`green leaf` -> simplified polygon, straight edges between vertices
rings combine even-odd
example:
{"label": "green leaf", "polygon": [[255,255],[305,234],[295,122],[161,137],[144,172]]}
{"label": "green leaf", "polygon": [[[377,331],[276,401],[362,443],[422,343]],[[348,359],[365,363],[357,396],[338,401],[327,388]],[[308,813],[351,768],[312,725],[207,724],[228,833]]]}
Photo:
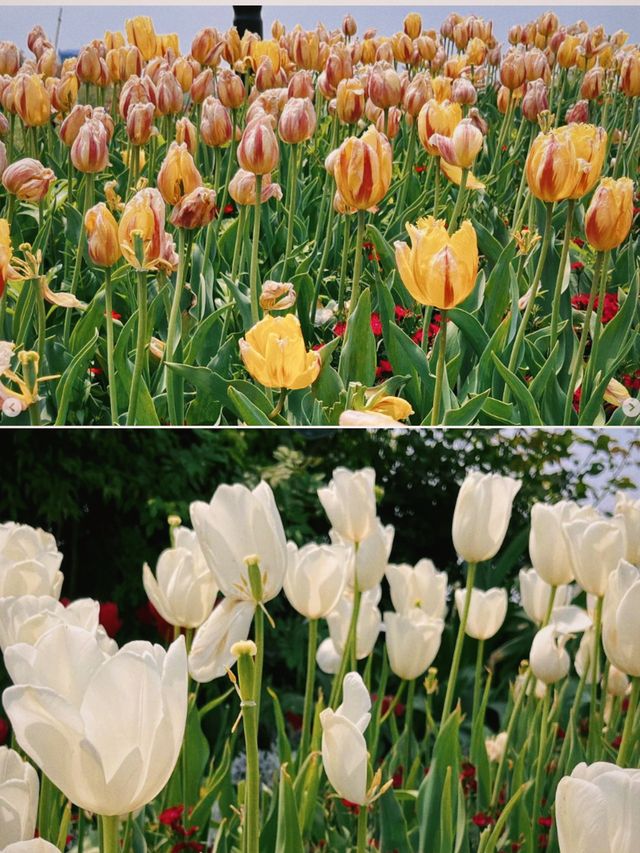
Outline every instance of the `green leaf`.
{"label": "green leaf", "polygon": [[58,414],[56,420],[56,426],[65,425],[71,399],[76,383],[86,372],[98,338],[98,332],[96,328],[93,335],[79,352],[74,357],[60,379],[56,389],[56,395],[58,406]]}
{"label": "green leaf", "polygon": [[518,405],[520,412],[521,423],[529,425],[541,425],[542,421],[534,399],[526,385],[512,372],[506,367],[502,363],[496,355],[492,352],[492,357],[496,368],[510,389]]}
{"label": "green leaf", "polygon": [[[419,850],[436,850],[440,853],[449,853],[452,847],[446,848],[443,843],[443,834],[449,834],[447,827],[442,824],[441,816],[448,804],[450,812],[444,824],[453,826],[453,813],[457,811],[457,793],[452,793],[452,785],[457,783],[460,771],[461,755],[459,735],[461,712],[457,707],[443,724],[438,734],[435,744],[429,772],[420,787],[416,804],[419,828]],[[453,838],[453,829],[449,835]],[[447,783],[449,787],[445,795]]]}
{"label": "green leaf", "polygon": [[380,827],[380,853],[413,853],[409,839],[406,818],[397,801],[395,791],[391,788],[379,799]]}
{"label": "green leaf", "polygon": [[287,765],[283,764],[280,769],[280,776],[278,802],[277,832],[275,848],[275,853],[304,853],[304,848],[298,818],[296,802],[290,777],[287,770]]}
{"label": "green leaf", "polygon": [[478,357],[481,357],[489,343],[489,337],[477,319],[471,314],[459,308],[452,308],[447,313],[448,318],[458,327],[465,337],[471,344]]}
{"label": "green leaf", "polygon": [[450,408],[445,413],[443,422],[445,426],[465,426],[474,423],[477,417],[483,408],[490,392],[488,388],[480,394],[471,396],[463,405],[457,408]]}
{"label": "green leaf", "polygon": [[291,762],[291,747],[286,732],[286,728],[285,721],[281,706],[276,692],[267,686],[267,692],[272,700],[273,704],[277,732],[278,748],[280,763],[285,765]]}
{"label": "green leaf", "polygon": [[364,385],[369,386],[373,385],[375,379],[376,365],[376,344],[371,325],[371,299],[370,292],[366,287],[361,293],[356,306],[348,321],[345,333],[345,339],[340,355],[338,373],[346,386],[350,382],[360,382]]}
{"label": "green leaf", "polygon": [[270,426],[274,426],[274,424],[267,415],[244,394],[238,390],[231,384],[228,388],[227,393],[230,400],[241,418],[247,425]]}

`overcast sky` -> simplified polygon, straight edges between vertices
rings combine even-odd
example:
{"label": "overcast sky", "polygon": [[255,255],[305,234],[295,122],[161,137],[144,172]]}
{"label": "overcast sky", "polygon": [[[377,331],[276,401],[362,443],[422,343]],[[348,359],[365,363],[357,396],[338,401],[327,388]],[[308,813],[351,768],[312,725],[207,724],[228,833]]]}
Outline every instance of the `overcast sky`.
{"label": "overcast sky", "polygon": [[[401,29],[403,19],[408,11],[418,10],[422,13],[424,26],[437,28],[451,8],[462,14],[474,14],[493,20],[497,37],[503,41],[510,25],[517,22],[527,23],[550,6],[463,6],[454,4],[445,6],[431,5],[427,7],[398,5],[347,6],[310,4],[306,5],[270,5],[262,7],[266,34],[273,20],[279,19],[290,29],[296,22],[310,30],[320,19],[329,29],[339,26],[346,12],[351,10],[359,25],[360,31],[373,26],[382,34],[392,34]],[[92,38],[102,36],[105,30],[123,29],[123,20],[141,13],[151,14],[158,32],[178,32],[182,50],[187,51],[195,33],[206,25],[226,29],[232,24],[233,13],[230,5],[192,6],[188,5],[172,6],[79,5],[63,7],[59,44],[61,50],[76,49]],[[609,33],[622,28],[630,33],[632,42],[640,41],[640,17],[636,6],[556,6],[561,23],[569,24],[582,17],[591,25],[603,24]],[[60,6],[5,6],[0,36],[24,46],[27,32],[36,23],[41,24],[53,41]]]}

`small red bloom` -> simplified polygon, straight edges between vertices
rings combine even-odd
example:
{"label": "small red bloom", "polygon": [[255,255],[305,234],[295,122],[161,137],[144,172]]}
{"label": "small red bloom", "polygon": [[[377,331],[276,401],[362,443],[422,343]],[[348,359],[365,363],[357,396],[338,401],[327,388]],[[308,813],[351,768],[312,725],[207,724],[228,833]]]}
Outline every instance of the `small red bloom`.
{"label": "small red bloom", "polygon": [[542,827],[547,829],[551,827],[553,822],[551,817],[542,817],[538,818],[538,824]]}
{"label": "small red bloom", "polygon": [[612,747],[615,749],[619,749],[620,745],[621,745],[622,739],[621,735],[618,735],[611,743]]}
{"label": "small red bloom", "polygon": [[99,622],[105,629],[110,638],[114,638],[121,628],[123,624],[120,618],[117,604],[114,602],[101,602],[99,609]]}
{"label": "small red bloom", "polygon": [[399,766],[396,770],[392,777],[393,783],[393,788],[397,789],[402,787],[403,777],[403,767]]}
{"label": "small red bloom", "polygon": [[571,262],[571,269],[577,272],[581,272],[584,268],[584,263],[580,262],[581,261]]}
{"label": "small red bloom", "polygon": [[354,814],[358,815],[360,811],[360,806],[345,799],[341,799],[341,803],[350,811]]}
{"label": "small red bloom", "polygon": [[417,165],[413,168],[415,168],[416,173],[420,174],[421,173],[425,171],[426,171],[426,166],[422,165]]}
{"label": "small red bloom", "polygon": [[164,825],[173,827],[173,825],[181,821],[184,811],[184,804],[180,804],[166,809],[159,816],[159,821]]}
{"label": "small red bloom", "polygon": [[371,315],[371,327],[374,335],[379,337],[382,333],[382,325],[380,317],[378,313],[374,312]]}
{"label": "small red bloom", "polygon": [[391,363],[387,360],[381,358],[376,369],[376,378],[381,378],[387,375],[393,375],[393,369]]}
{"label": "small red bloom", "polygon": [[88,372],[93,376],[97,376],[101,375],[104,371],[99,367],[95,366],[88,368]]}
{"label": "small red bloom", "polygon": [[582,238],[578,237],[574,237],[571,242],[581,248],[584,246],[584,241]]}
{"label": "small red bloom", "polygon": [[8,722],[4,718],[0,717],[0,746],[5,745],[8,741],[10,729]]}
{"label": "small red bloom", "polygon": [[285,713],[285,717],[287,721],[291,726],[294,731],[300,731],[302,728],[303,716],[290,710]]}
{"label": "small red bloom", "polygon": [[401,321],[407,317],[413,316],[413,312],[411,310],[407,309],[400,305],[395,305],[394,308],[395,317],[397,321]]}
{"label": "small red bloom", "polygon": [[494,820],[491,815],[483,812],[478,812],[471,818],[473,823],[480,828],[484,828],[492,824]]}
{"label": "small red bloom", "polygon": [[335,336],[340,337],[344,335],[346,328],[346,322],[339,322],[334,325],[333,330],[332,330]]}

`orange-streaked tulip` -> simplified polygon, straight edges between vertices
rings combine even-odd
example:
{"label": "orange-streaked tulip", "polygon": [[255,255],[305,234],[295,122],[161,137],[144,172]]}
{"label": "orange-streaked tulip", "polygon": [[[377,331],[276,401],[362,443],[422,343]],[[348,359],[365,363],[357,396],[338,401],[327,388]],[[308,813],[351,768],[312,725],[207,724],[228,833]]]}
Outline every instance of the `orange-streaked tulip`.
{"label": "orange-streaked tulip", "polygon": [[430,144],[431,137],[436,134],[443,136],[451,136],[456,126],[462,119],[462,110],[459,104],[447,101],[440,103],[434,99],[430,99],[422,108],[418,116],[418,135],[423,146],[430,154],[437,155],[439,150]]}
{"label": "orange-streaked tulip", "polygon": [[246,91],[242,79],[239,75],[228,69],[224,69],[220,71],[217,80],[217,85],[218,97],[224,106],[230,109],[240,109],[246,98]]}
{"label": "orange-streaked tulip", "polygon": [[540,79],[528,83],[521,104],[521,109],[524,116],[529,122],[536,123],[540,114],[549,108],[547,85]]}
{"label": "orange-streaked tulip", "polygon": [[411,117],[416,118],[424,105],[433,98],[433,91],[430,78],[423,74],[417,74],[409,83],[404,92],[402,101],[405,112]]}
{"label": "orange-streaked tulip", "polygon": [[295,390],[305,388],[312,384],[319,374],[321,363],[318,353],[314,351],[307,351],[299,321],[294,314],[276,317],[269,315],[248,330],[245,338],[240,339],[239,344],[241,357],[247,370],[253,378],[267,388]]}
{"label": "orange-streaked tulip", "polygon": [[557,133],[567,135],[573,143],[580,167],[578,179],[569,197],[575,199],[581,198],[593,189],[601,174],[607,147],[607,135],[605,129],[581,122],[580,124],[571,124],[557,129]]}
{"label": "orange-streaked tulip", "polygon": [[586,100],[579,100],[568,109],[565,114],[565,120],[567,124],[578,123],[584,123],[588,122],[589,116],[589,102]]}
{"label": "orange-streaked tulip", "polygon": [[557,61],[561,68],[568,69],[576,65],[578,48],[580,44],[580,40],[577,36],[567,35],[558,48],[556,55]]}
{"label": "orange-streaked tulip", "polygon": [[203,102],[200,127],[202,141],[207,145],[213,147],[222,147],[228,145],[232,138],[232,124],[229,112],[218,99],[210,96]]}
{"label": "orange-streaked tulip", "polygon": [[620,69],[620,90],[628,97],[636,97],[640,96],[640,51],[636,50],[626,55],[622,62]]}
{"label": "orange-streaked tulip", "polygon": [[339,148],[333,168],[333,173],[337,188],[347,206],[359,210],[367,210],[375,207],[385,196],[389,188],[392,171],[392,150],[388,139],[371,126],[361,138],[348,137]]}
{"label": "orange-streaked tulip", "polygon": [[159,76],[158,83],[156,89],[156,106],[158,114],[163,116],[168,115],[174,115],[182,111],[183,105],[183,90],[177,78],[169,71],[164,71]]}
{"label": "orange-streaked tulip", "polygon": [[15,78],[13,85],[13,95],[15,110],[26,127],[36,127],[45,125],[49,122],[51,115],[51,101],[50,96],[40,76],[36,74],[21,74]]}
{"label": "orange-streaked tulip", "polygon": [[402,94],[400,77],[392,66],[378,61],[373,67],[369,76],[368,93],[369,97],[376,106],[382,109],[387,109],[400,103]]}
{"label": "orange-streaked tulip", "polygon": [[268,280],[262,284],[259,302],[261,307],[265,312],[270,311],[286,310],[294,305],[296,300],[296,294],[293,285],[287,282],[279,282]]}
{"label": "orange-streaked tulip", "polygon": [[79,82],[75,73],[64,73],[60,79],[56,79],[50,93],[52,108],[66,116],[76,103],[79,89]]}
{"label": "orange-streaked tulip", "polygon": [[81,126],[71,148],[70,154],[73,165],[78,171],[85,173],[96,173],[105,169],[109,161],[107,130],[102,122],[95,118],[91,118]]}
{"label": "orange-streaked tulip", "polygon": [[5,219],[0,219],[0,296],[3,294],[6,284],[9,279],[11,271],[12,247],[9,222]]}
{"label": "orange-streaked tulip", "polygon": [[190,89],[190,93],[192,101],[197,104],[203,103],[206,98],[213,95],[214,91],[214,82],[213,73],[210,68],[205,68],[193,81]]}
{"label": "orange-streaked tulip", "polygon": [[[256,202],[256,177],[254,173],[247,171],[243,169],[239,169],[232,178],[229,184],[229,195],[238,205],[245,206],[253,206]],[[261,202],[264,203],[273,198],[280,201],[282,198],[282,190],[279,184],[272,182],[270,173],[263,175],[261,191]]]}
{"label": "orange-streaked tulip", "polygon": [[525,165],[525,169],[528,186],[535,197],[547,203],[560,201],[570,197],[579,181],[581,168],[577,156],[575,147],[569,135],[564,132],[552,131],[548,133],[540,133],[533,142],[528,153]]}
{"label": "orange-streaked tulip", "polygon": [[605,69],[600,66],[596,66],[586,72],[581,83],[580,93],[581,97],[590,100],[595,100],[602,94],[605,82]]}
{"label": "orange-streaked tulip", "polygon": [[192,156],[196,154],[198,134],[195,127],[188,117],[184,116],[176,121],[175,130],[175,141],[179,144],[185,144]]}
{"label": "orange-streaked tulip", "polygon": [[[152,84],[143,82],[141,78],[134,75],[129,78],[123,85],[120,94],[118,107],[121,118],[126,119],[128,111],[132,104],[137,103],[146,103],[151,102],[155,105],[155,88],[151,88]],[[154,97],[149,97],[152,92]]]}
{"label": "orange-streaked tulip", "polygon": [[520,50],[511,50],[504,57],[500,66],[500,79],[503,85],[512,91],[518,88],[525,82],[526,76],[526,71],[524,55]]}
{"label": "orange-streaked tulip", "polygon": [[96,46],[91,44],[82,48],[78,56],[76,67],[76,73],[80,82],[93,85],[97,84],[101,76],[100,59],[100,55]]}
{"label": "orange-streaked tulip", "polygon": [[354,18],[350,13],[344,16],[342,24],[342,31],[346,37],[351,38],[356,35],[357,29],[357,24]]}
{"label": "orange-streaked tulip", "polygon": [[195,229],[208,225],[214,218],[216,211],[216,192],[212,189],[206,188],[201,186],[184,196],[173,209],[170,218],[171,224],[178,228]]}
{"label": "orange-streaked tulip", "polygon": [[286,103],[279,120],[278,129],[280,137],[286,144],[297,144],[310,139],[315,131],[317,122],[315,110],[310,99],[306,98],[290,98]]}
{"label": "orange-streaked tulip", "polygon": [[336,109],[339,120],[343,123],[352,124],[356,124],[362,118],[365,108],[365,92],[362,83],[356,78],[341,80],[338,85],[336,93]]}
{"label": "orange-streaked tulip", "polygon": [[627,237],[630,231],[633,218],[633,181],[629,178],[624,177],[617,180],[610,178],[603,178],[595,192],[585,216],[585,233],[588,241],[592,247],[598,251],[608,251],[620,245]]}
{"label": "orange-streaked tulip", "polygon": [[422,19],[419,13],[411,12],[404,18],[403,25],[404,33],[411,39],[416,39],[420,36],[422,29]]}
{"label": "orange-streaked tulip", "polygon": [[429,145],[437,149],[439,155],[452,165],[466,169],[470,169],[483,145],[483,136],[481,132],[470,119],[462,119],[455,127],[451,136],[447,136],[436,133],[429,140]]}
{"label": "orange-streaked tulip", "polygon": [[288,83],[287,92],[289,98],[307,98],[313,101],[315,94],[315,90],[313,78],[311,72],[304,70],[299,70],[293,74]]}
{"label": "orange-streaked tulip", "polygon": [[191,44],[191,54],[202,66],[212,67],[218,64],[224,48],[224,42],[219,32],[215,29],[211,27],[206,27],[197,32]]}
{"label": "orange-streaked tulip", "polygon": [[186,145],[172,142],[161,166],[157,178],[157,186],[165,202],[171,205],[175,205],[186,195],[190,193],[203,183],[202,178]]}
{"label": "orange-streaked tulip", "polygon": [[[118,226],[118,237],[121,251],[126,261],[136,269],[159,269],[164,267],[168,250],[172,247],[168,246],[169,238],[165,231],[165,204],[158,190],[154,188],[144,188],[136,193],[126,205]],[[136,257],[134,235],[139,235],[141,240],[142,256],[140,260]]]}
{"label": "orange-streaked tulip", "polygon": [[80,129],[91,116],[92,112],[91,106],[87,104],[76,104],[63,121],[60,127],[59,134],[61,139],[66,146],[71,147],[77,136]]}
{"label": "orange-streaked tulip", "polygon": [[156,55],[157,41],[153,23],[150,17],[146,16],[137,16],[132,19],[127,20],[125,23],[127,38],[130,44],[136,46],[139,50],[144,60],[148,61]]}
{"label": "orange-streaked tulip", "polygon": [[452,88],[451,100],[462,105],[473,106],[477,101],[477,90],[471,81],[463,76],[453,81]]}
{"label": "orange-streaked tulip", "polygon": [[247,123],[238,146],[237,155],[238,162],[241,168],[261,175],[271,172],[279,162],[279,146],[269,118],[258,116]]}
{"label": "orange-streaked tulip", "polygon": [[171,73],[175,76],[179,83],[183,93],[189,92],[194,78],[194,72],[191,63],[185,57],[178,57],[171,66]]}
{"label": "orange-streaked tulip", "polygon": [[15,43],[8,41],[0,41],[0,74],[3,75],[15,76],[20,68],[21,61],[19,49]]}
{"label": "orange-streaked tulip", "polygon": [[416,225],[406,224],[412,245],[399,241],[394,244],[397,264],[402,281],[409,292],[418,302],[444,310],[448,309],[464,301],[474,288],[478,270],[478,253],[476,233],[470,221],[466,219],[454,234],[448,235],[444,221],[429,217],[418,221]]}
{"label": "orange-streaked tulip", "polygon": [[123,34],[118,31],[106,31],[103,40],[105,47],[107,51],[118,49],[125,46],[125,40]]}
{"label": "orange-streaked tulip", "polygon": [[152,103],[136,103],[129,108],[126,119],[126,131],[128,138],[132,144],[138,146],[147,144],[151,136],[154,129],[153,120],[154,122],[155,109]]}
{"label": "orange-streaked tulip", "polygon": [[89,256],[94,264],[104,267],[111,267],[122,257],[118,236],[118,226],[113,215],[105,203],[98,203],[87,211],[84,220],[84,225],[87,235],[87,245]]}
{"label": "orange-streaked tulip", "polygon": [[18,200],[38,203],[44,199],[51,184],[55,179],[55,174],[51,169],[45,168],[41,162],[32,158],[23,158],[8,166],[2,176],[2,182],[6,190],[10,193],[17,196]]}

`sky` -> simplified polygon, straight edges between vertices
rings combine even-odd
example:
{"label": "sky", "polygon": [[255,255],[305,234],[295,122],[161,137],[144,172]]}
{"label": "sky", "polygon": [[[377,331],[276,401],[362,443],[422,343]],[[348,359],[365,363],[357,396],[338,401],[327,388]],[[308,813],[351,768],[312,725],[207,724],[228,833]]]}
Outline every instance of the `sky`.
{"label": "sky", "polygon": [[[608,6],[585,5],[581,6],[534,6],[440,5],[369,5],[364,6],[316,5],[269,5],[263,7],[264,31],[268,34],[272,20],[279,19],[289,28],[298,22],[306,29],[312,29],[320,20],[329,28],[338,27],[347,11],[355,15],[360,32],[373,26],[382,34],[392,34],[402,29],[402,20],[410,10],[422,12],[424,26],[437,28],[450,10],[454,9],[461,14],[473,14],[493,20],[495,33],[500,40],[505,40],[509,26],[516,22],[525,23],[549,8],[555,8],[562,24],[569,24],[582,17],[591,25],[603,24],[609,33],[621,28],[630,33],[630,41],[640,42],[640,17],[637,13],[637,7],[616,5]],[[194,34],[205,25],[226,29],[233,23],[232,5],[181,6],[158,6],[96,5],[63,6],[58,47],[64,51],[77,49],[92,38],[101,37],[105,30],[122,30],[124,20],[137,14],[151,14],[158,32],[178,32],[182,50],[187,52]],[[60,6],[25,5],[21,6],[6,6],[0,33],[0,38],[13,41],[24,47],[28,31],[36,22],[43,26],[50,39],[54,39]]]}

